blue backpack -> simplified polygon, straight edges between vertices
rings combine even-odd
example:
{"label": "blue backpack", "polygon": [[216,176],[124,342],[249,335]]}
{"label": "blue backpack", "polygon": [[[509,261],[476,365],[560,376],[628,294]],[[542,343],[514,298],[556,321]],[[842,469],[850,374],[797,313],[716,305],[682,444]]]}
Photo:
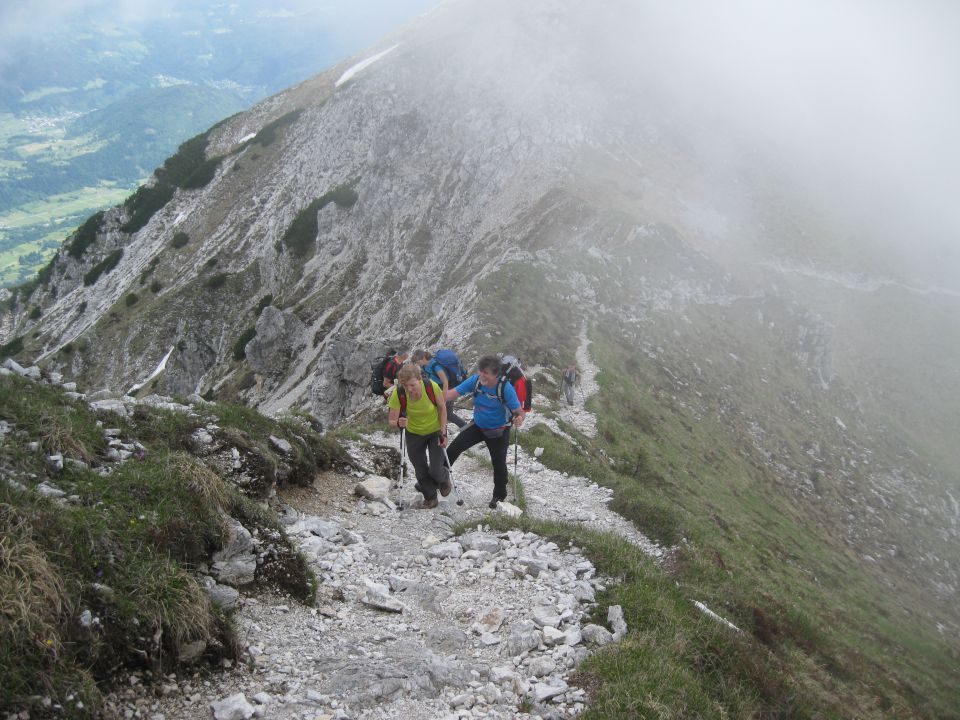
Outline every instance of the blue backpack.
{"label": "blue backpack", "polygon": [[424,368],[425,372],[442,387],[442,382],[437,372],[441,368],[447,377],[449,388],[457,385],[466,378],[466,372],[460,359],[454,350],[450,349],[442,349],[437,351],[433,358]]}

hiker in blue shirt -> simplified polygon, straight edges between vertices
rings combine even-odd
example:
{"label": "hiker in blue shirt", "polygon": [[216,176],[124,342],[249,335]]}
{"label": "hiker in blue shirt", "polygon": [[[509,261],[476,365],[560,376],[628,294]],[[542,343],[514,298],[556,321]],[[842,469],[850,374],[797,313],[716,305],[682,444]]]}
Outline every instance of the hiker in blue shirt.
{"label": "hiker in blue shirt", "polygon": [[462,452],[482,442],[487,445],[494,471],[494,489],[489,508],[496,508],[497,503],[506,499],[508,479],[507,457],[510,443],[509,430],[511,424],[518,427],[523,423],[525,415],[512,384],[500,376],[501,359],[494,355],[485,355],[478,360],[478,372],[472,375],[455,387],[447,390],[444,395],[445,400],[453,400],[466,395],[474,395],[474,412],[472,422],[465,426],[449,446],[447,453],[451,466]]}
{"label": "hiker in blue shirt", "polygon": [[[450,370],[446,369],[433,354],[426,350],[418,349],[412,354],[411,361],[421,366],[424,373],[442,387],[444,392],[453,387],[460,381],[459,377],[450,377]],[[445,402],[448,420],[454,423],[458,429],[463,428],[468,422],[455,413],[453,399]],[[459,363],[459,357],[456,361],[461,370],[460,377],[463,377],[462,367]]]}

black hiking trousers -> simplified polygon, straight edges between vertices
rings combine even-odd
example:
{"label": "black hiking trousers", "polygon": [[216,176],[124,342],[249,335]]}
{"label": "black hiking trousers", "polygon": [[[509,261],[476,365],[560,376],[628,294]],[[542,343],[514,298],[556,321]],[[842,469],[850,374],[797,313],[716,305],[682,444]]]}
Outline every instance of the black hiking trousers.
{"label": "black hiking trousers", "polygon": [[407,431],[406,436],[406,449],[408,458],[413,466],[417,482],[425,499],[429,500],[437,497],[438,487],[447,477],[447,472],[443,450],[440,446],[440,433],[436,432],[428,435],[418,435]]}
{"label": "black hiking trousers", "polygon": [[447,449],[447,454],[452,465],[462,452],[482,442],[486,443],[494,471],[494,484],[493,497],[498,500],[505,500],[507,496],[508,474],[507,459],[510,443],[510,437],[509,428],[505,429],[500,437],[494,438],[487,438],[475,424],[471,423],[462,429]]}
{"label": "black hiking trousers", "polygon": [[454,409],[454,399],[446,402],[447,417],[449,422],[453,422],[461,430],[468,422],[458,415],[456,413]]}

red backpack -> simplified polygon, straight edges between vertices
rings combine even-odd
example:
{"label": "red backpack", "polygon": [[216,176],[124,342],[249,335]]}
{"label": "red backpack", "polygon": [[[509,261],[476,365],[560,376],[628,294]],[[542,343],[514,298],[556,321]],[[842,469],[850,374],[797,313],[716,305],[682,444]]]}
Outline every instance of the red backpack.
{"label": "red backpack", "polygon": [[[532,406],[533,386],[533,381],[525,375],[517,358],[505,354],[502,358],[502,362],[496,390],[496,396],[500,402],[504,403],[503,387],[508,381],[512,384],[524,412],[530,412]],[[472,394],[479,393],[481,383],[479,378]]]}

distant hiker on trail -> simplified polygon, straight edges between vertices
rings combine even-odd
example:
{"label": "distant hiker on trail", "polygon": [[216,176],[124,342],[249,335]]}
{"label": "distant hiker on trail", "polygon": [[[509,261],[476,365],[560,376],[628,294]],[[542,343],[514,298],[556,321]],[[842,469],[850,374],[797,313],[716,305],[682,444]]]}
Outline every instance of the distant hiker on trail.
{"label": "distant hiker on trail", "polygon": [[575,363],[565,367],[562,371],[562,390],[568,405],[574,405],[574,392],[575,386],[580,386],[581,382],[581,372]]}
{"label": "distant hiker on trail", "polygon": [[[426,375],[440,385],[444,393],[464,379],[465,373],[458,357],[452,350],[440,350],[435,356],[426,350],[415,350],[412,356],[412,361],[420,365]],[[447,418],[459,428],[463,428],[468,422],[457,415],[454,409],[454,400],[446,401]],[[447,365],[442,361],[447,360]]]}
{"label": "distant hiker on trail", "polygon": [[510,443],[509,428],[511,424],[518,427],[523,423],[525,414],[513,385],[500,375],[502,365],[500,358],[494,355],[485,355],[478,360],[478,372],[445,393],[444,398],[450,401],[462,396],[474,395],[474,412],[473,421],[461,430],[448,449],[448,455],[451,467],[462,452],[482,442],[486,443],[494,470],[494,489],[489,508],[496,508],[497,503],[506,499],[508,480],[507,457]]}
{"label": "distant hiker on trail", "polygon": [[383,369],[383,381],[384,389],[383,393],[384,397],[388,397],[388,394],[396,383],[397,376],[399,371],[408,358],[408,353],[405,349],[394,355],[392,358],[388,358]]}
{"label": "distant hiker on trail", "polygon": [[406,432],[406,445],[407,455],[414,468],[418,488],[424,497],[423,508],[428,509],[438,507],[437,492],[446,497],[451,492],[452,486],[445,464],[443,448],[447,446],[446,423],[446,408],[442,400],[442,391],[434,381],[422,379],[421,366],[412,363],[404,365],[398,372],[396,389],[389,391],[388,404],[389,409],[388,423]]}

